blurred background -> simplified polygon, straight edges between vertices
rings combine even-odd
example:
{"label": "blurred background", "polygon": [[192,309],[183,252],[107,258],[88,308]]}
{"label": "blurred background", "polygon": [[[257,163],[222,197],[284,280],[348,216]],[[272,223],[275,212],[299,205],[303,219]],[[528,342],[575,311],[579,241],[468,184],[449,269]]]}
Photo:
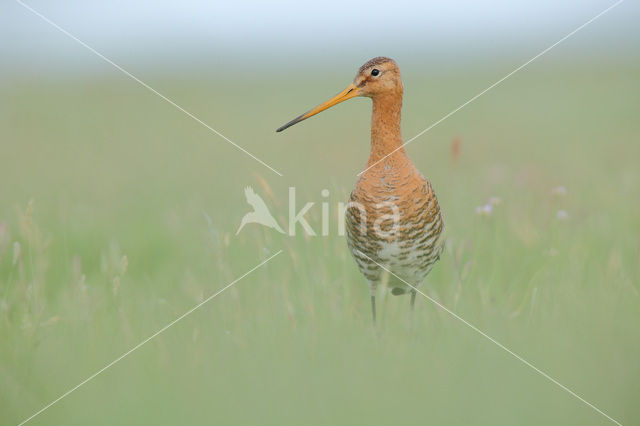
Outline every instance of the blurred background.
{"label": "blurred background", "polygon": [[[425,67],[433,71],[475,63],[493,64],[498,59],[520,60],[529,58],[613,4],[601,0],[573,1],[491,1],[487,2],[457,1],[447,3],[400,1],[391,4],[376,4],[365,1],[352,2],[330,1],[303,4],[293,1],[224,3],[193,0],[177,3],[147,1],[123,2],[72,1],[27,3],[50,19],[128,70],[168,76],[186,72],[211,78],[238,74],[253,79],[260,79],[266,71],[278,74],[307,72],[309,65],[322,65],[325,73],[341,71],[374,56],[393,56],[407,72]],[[3,8],[2,21],[3,35],[7,41],[0,47],[6,69],[18,74],[97,75],[115,75],[113,69],[16,3],[8,2]],[[586,28],[552,57],[561,58],[580,56],[619,59],[637,51],[638,40],[637,19],[640,7],[632,1],[623,5],[594,26]]]}
{"label": "blurred background", "polygon": [[[410,326],[407,299],[380,292],[380,336],[371,329],[368,290],[336,229],[338,212],[332,211],[329,237],[284,236],[255,224],[234,235],[248,207],[243,190],[251,185],[286,228],[289,186],[297,188],[298,207],[314,201],[308,221],[319,230],[321,191],[329,188],[331,206],[346,200],[368,156],[370,103],[364,98],[345,103],[278,135],[274,129],[346,87],[361,64],[375,56],[390,56],[400,64],[404,82],[403,136],[409,139],[610,6],[614,1],[358,2],[112,2],[32,0],[24,3],[280,172],[275,174],[17,2],[7,1],[0,6],[0,314],[0,424],[17,424],[278,250],[284,251],[269,263],[32,420],[32,424],[213,424],[606,424],[612,422],[423,298]],[[407,146],[410,156],[437,191],[448,231],[446,252],[423,286],[424,291],[624,425],[639,417],[640,377],[640,216],[640,121],[640,5],[630,0],[623,2]]]}

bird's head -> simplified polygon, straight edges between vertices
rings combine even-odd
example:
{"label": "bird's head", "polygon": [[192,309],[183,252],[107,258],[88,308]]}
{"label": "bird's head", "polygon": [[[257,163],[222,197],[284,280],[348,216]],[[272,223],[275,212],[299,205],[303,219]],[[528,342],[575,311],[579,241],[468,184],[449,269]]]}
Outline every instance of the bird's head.
{"label": "bird's head", "polygon": [[403,87],[398,64],[393,60],[386,57],[377,57],[368,61],[360,67],[352,83],[345,89],[334,97],[303,114],[277,129],[276,131],[280,132],[288,128],[339,103],[358,96],[374,98],[385,95],[401,96],[403,91]]}

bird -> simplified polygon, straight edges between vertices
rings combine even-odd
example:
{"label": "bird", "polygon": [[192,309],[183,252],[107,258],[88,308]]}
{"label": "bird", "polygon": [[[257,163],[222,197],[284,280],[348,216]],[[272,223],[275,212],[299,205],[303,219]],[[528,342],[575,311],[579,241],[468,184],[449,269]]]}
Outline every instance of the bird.
{"label": "bird", "polygon": [[442,253],[444,222],[438,201],[432,185],[418,170],[405,151],[401,131],[401,112],[404,88],[398,64],[389,57],[376,57],[363,64],[359,69],[352,83],[334,97],[299,116],[277,129],[280,132],[337,104],[356,97],[369,97],[372,101],[370,152],[365,171],[361,173],[351,194],[345,214],[347,245],[360,271],[366,279],[370,290],[371,308],[374,328],[376,324],[376,298],[377,288],[384,283],[393,295],[411,293],[410,312],[414,311],[416,287],[422,283]]}
{"label": "bird", "polygon": [[257,223],[270,228],[274,229],[283,234],[285,233],[270,212],[262,198],[257,194],[255,192],[252,187],[249,186],[245,188],[245,196],[247,203],[253,207],[254,211],[248,213],[243,216],[241,223],[236,233],[237,236],[244,226],[249,223]]}

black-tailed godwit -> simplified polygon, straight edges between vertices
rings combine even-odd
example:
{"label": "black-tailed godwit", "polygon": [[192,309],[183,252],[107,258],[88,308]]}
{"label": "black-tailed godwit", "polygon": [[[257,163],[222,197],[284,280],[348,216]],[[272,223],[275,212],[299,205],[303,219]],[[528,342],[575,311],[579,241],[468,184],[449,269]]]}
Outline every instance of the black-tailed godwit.
{"label": "black-tailed godwit", "polygon": [[411,292],[411,310],[414,306],[416,291],[394,276],[394,274],[416,287],[422,282],[440,256],[442,245],[443,220],[436,196],[430,183],[416,168],[405,151],[401,134],[401,112],[403,93],[403,86],[398,65],[391,58],[377,57],[365,63],[359,70],[352,84],[333,98],[305,113],[279,128],[279,132],[341,102],[357,96],[370,97],[373,102],[371,125],[371,147],[366,172],[361,174],[351,195],[345,216],[348,246],[360,270],[367,279],[370,289],[374,325],[376,320],[375,297],[377,287],[384,281],[395,295]]}

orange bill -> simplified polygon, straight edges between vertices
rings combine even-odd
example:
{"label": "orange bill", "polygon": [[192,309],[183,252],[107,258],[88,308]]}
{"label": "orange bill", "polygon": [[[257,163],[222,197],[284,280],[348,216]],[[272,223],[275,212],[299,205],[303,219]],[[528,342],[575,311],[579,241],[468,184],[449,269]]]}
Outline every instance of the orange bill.
{"label": "orange bill", "polygon": [[329,100],[323,103],[303,114],[299,116],[277,129],[276,131],[280,132],[292,126],[333,106],[337,104],[357,96],[359,95],[359,89],[354,84],[350,84],[346,89]]}

